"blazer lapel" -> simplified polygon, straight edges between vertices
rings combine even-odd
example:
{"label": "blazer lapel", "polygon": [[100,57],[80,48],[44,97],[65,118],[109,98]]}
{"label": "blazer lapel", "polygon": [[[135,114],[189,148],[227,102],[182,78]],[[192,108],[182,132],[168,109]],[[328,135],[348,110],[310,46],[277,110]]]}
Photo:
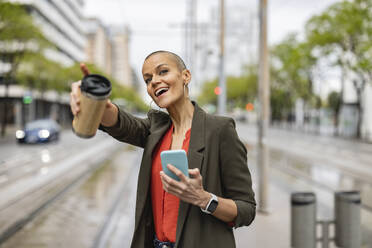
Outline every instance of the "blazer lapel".
{"label": "blazer lapel", "polygon": [[165,132],[169,129],[171,122],[169,118],[168,121],[150,134],[147,139],[147,143],[145,147],[138,178],[137,199],[136,208],[135,225],[136,223],[135,230],[136,230],[140,222],[140,218],[144,210],[147,199],[150,197],[149,188],[151,180],[151,176],[152,158],[153,151],[160,140],[163,136]]}
{"label": "blazer lapel", "polygon": [[[195,106],[190,137],[188,155],[187,154],[189,166],[190,169],[198,168],[200,172],[202,171],[203,153],[202,152],[205,146],[205,113],[197,104],[193,102]],[[190,208],[190,204],[182,201],[180,201],[178,219],[177,223],[176,242],[176,248],[181,236],[184,224]]]}

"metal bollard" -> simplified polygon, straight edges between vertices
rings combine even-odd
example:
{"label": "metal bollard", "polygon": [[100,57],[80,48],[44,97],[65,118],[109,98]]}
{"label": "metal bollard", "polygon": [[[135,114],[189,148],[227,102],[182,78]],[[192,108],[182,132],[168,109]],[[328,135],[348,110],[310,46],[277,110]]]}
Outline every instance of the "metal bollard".
{"label": "metal bollard", "polygon": [[339,192],[335,193],[335,241],[336,245],[340,247],[351,248],[360,248],[361,244],[361,199],[360,192],[356,191],[352,191],[348,192]]}
{"label": "metal bollard", "polygon": [[303,192],[301,193],[293,193],[291,196],[291,247],[298,248],[316,248],[316,197],[314,193],[310,192]]}

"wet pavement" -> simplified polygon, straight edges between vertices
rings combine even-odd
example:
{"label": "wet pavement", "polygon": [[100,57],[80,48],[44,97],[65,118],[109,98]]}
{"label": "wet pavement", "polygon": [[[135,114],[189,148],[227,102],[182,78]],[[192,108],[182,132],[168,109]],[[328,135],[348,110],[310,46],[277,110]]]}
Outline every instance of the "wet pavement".
{"label": "wet pavement", "polygon": [[[249,227],[237,229],[236,236],[238,247],[290,247],[290,195],[294,192],[313,191],[317,196],[317,214],[318,220],[332,220],[334,209],[334,192],[346,190],[360,190],[363,204],[362,214],[362,228],[363,248],[372,247],[372,226],[371,197],[372,181],[369,176],[372,171],[372,166],[365,162],[372,157],[372,145],[359,142],[322,137],[290,132],[283,130],[270,130],[270,137],[267,143],[270,149],[269,196],[269,215],[258,213],[255,222]],[[249,166],[253,174],[254,186],[256,193],[258,185],[255,144],[257,136],[255,128],[238,124],[238,131],[241,138],[248,144]],[[359,173],[366,169],[368,173]],[[349,151],[345,155],[344,150]],[[329,247],[335,247],[332,243]]]}
{"label": "wet pavement", "polygon": [[[317,220],[333,220],[334,195],[334,191],[329,187],[322,183],[316,183],[308,178],[293,170],[284,169],[277,160],[274,152],[274,156],[270,156],[269,194],[269,215],[258,212],[255,220],[251,226],[237,229],[235,231],[237,243],[237,247],[290,247],[290,201],[291,193],[298,192],[310,191],[315,193],[317,198]],[[361,211],[362,219],[362,228],[363,248],[372,248],[372,212],[365,209]],[[250,168],[253,178],[255,192],[258,192],[258,181],[256,159],[256,151],[254,147],[250,146],[249,156]],[[290,156],[288,157],[287,163],[292,163]],[[333,243],[328,247],[336,247]],[[320,231],[318,227],[318,236],[320,236]],[[330,236],[334,236],[333,231]]]}
{"label": "wet pavement", "polygon": [[[116,205],[122,205],[120,209],[125,209],[128,204],[128,199],[126,195],[122,195],[122,191],[123,185],[127,182],[132,170],[139,162],[140,152],[128,146],[125,148],[121,149],[112,156],[112,158],[100,167],[83,182],[71,189],[70,192],[47,208],[42,214],[29,223],[20,231],[1,246],[5,248],[26,247],[69,247],[73,248],[94,247],[94,243],[98,243],[102,238],[102,234],[112,220],[108,218],[113,216],[112,211]],[[127,228],[121,226],[122,231],[130,232],[133,227],[126,221]],[[117,229],[115,224],[109,234],[114,230]],[[111,245],[103,247],[116,247]],[[120,240],[121,245],[124,240]],[[133,216],[134,212],[129,214]]]}
{"label": "wet pavement", "polygon": [[[56,147],[47,145],[40,146],[24,147],[25,154],[34,154],[27,164],[29,170],[23,170],[23,163],[19,163],[16,167],[8,167],[9,162],[2,166],[6,168],[4,175],[8,176],[8,180],[2,183],[0,190],[0,244],[12,234],[40,212],[51,202],[57,199],[72,187],[82,180],[104,161],[105,157],[122,145],[114,141],[106,135],[100,134],[95,139],[89,140],[78,140],[78,142],[62,142],[58,143],[57,147],[69,146],[63,150],[56,150],[52,153],[49,153],[49,159],[47,163],[42,162],[43,156],[38,157],[37,149],[52,151]],[[17,174],[16,179],[9,175]]]}
{"label": "wet pavement", "polygon": [[[290,247],[290,196],[292,192],[305,191],[312,191],[316,193],[318,214],[318,219],[328,220],[333,219],[334,192],[342,190],[361,190],[363,206],[362,215],[363,248],[372,248],[372,170],[372,145],[359,142],[315,136],[281,130],[270,130],[270,137],[268,143],[270,148],[269,215],[259,213],[251,226],[235,229],[237,247]],[[60,199],[8,241],[4,247],[107,247],[113,248],[120,247],[129,247],[133,232],[135,200],[138,170],[142,149],[133,149],[121,151],[86,180],[72,189],[69,194]],[[250,126],[238,124],[237,129],[240,137],[248,146],[249,166],[252,173],[255,193],[258,187],[255,143],[257,136],[255,128]],[[39,149],[35,154],[39,154],[43,159]]]}
{"label": "wet pavement", "polygon": [[[371,181],[372,177],[372,167],[371,163],[372,159],[372,144],[365,143],[354,140],[350,140],[325,136],[320,136],[273,128],[269,130],[267,137],[267,143],[270,149],[276,149],[285,153],[293,155],[298,157],[302,160],[310,161],[312,163],[323,164],[329,167],[334,167],[346,172],[354,175],[361,179],[365,179],[367,181]],[[256,144],[257,140],[257,130],[255,126],[237,123],[237,129],[241,138],[249,144]]]}

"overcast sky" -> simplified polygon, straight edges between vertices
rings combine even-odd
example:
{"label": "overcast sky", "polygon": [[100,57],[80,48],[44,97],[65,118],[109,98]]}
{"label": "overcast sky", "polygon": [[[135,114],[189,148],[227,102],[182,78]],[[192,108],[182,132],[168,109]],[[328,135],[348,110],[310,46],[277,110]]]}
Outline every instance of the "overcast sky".
{"label": "overcast sky", "polygon": [[[147,54],[153,51],[161,49],[174,51],[182,56],[183,52],[183,34],[182,29],[178,28],[185,20],[186,14],[186,3],[190,0],[137,0],[133,1],[129,0],[85,0],[84,13],[88,16],[95,16],[102,20],[105,24],[128,25],[132,31],[130,46],[130,60],[136,71],[139,76],[143,60]],[[290,32],[296,31],[301,32],[306,21],[314,14],[318,14],[328,6],[339,0],[268,0],[269,32],[269,43],[274,44],[278,42],[282,39]],[[210,19],[211,8],[218,6],[219,0],[199,0],[197,7],[197,17],[199,23]],[[225,4],[229,6],[236,5],[245,5],[254,10],[258,8],[258,4],[259,0],[225,0]],[[227,13],[227,15],[232,15],[235,13]]]}

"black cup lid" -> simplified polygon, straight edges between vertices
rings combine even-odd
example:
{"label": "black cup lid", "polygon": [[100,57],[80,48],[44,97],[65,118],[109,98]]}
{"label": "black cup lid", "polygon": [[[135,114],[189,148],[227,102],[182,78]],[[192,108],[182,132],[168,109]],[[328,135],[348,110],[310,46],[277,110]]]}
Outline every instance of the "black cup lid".
{"label": "black cup lid", "polygon": [[82,79],[81,90],[81,91],[97,96],[104,96],[110,93],[111,89],[111,85],[110,81],[106,78],[100,75],[96,74],[89,74],[91,75],[87,75]]}

